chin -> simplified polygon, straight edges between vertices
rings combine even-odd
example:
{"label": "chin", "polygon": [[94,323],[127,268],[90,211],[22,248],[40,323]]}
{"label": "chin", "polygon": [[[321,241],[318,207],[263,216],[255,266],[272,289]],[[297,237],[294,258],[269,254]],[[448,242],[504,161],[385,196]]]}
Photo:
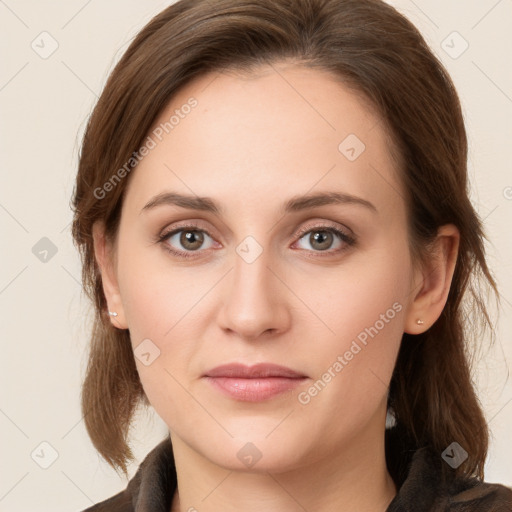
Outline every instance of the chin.
{"label": "chin", "polygon": [[[304,436],[289,430],[279,431],[275,428],[278,422],[272,422],[272,427],[268,429],[268,421],[252,425],[250,430],[239,423],[236,428],[233,424],[228,429],[233,436],[232,438],[224,432],[215,436],[211,436],[208,444],[196,440],[193,444],[198,452],[215,464],[227,470],[254,473],[280,473],[292,470],[304,464],[308,458],[307,452],[308,448],[304,442]],[[203,439],[209,438],[205,435]]]}

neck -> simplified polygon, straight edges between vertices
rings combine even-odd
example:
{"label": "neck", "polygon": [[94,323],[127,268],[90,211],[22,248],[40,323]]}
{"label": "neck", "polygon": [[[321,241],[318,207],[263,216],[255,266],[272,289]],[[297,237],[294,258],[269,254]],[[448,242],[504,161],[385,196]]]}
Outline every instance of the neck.
{"label": "neck", "polygon": [[396,493],[396,487],[386,468],[384,436],[373,437],[373,443],[366,439],[352,440],[343,451],[286,472],[265,471],[247,472],[222,468],[203,457],[171,432],[178,479],[178,487],[173,499],[171,512],[203,512],[230,511],[258,512],[262,510],[269,512],[295,511],[338,512],[357,510],[361,512],[385,512]]}

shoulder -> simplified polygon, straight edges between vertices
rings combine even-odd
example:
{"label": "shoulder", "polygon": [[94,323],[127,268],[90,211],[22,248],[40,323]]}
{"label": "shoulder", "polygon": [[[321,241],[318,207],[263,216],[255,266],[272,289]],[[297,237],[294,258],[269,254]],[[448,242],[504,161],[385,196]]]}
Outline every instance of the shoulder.
{"label": "shoulder", "polygon": [[512,512],[512,488],[499,484],[483,482],[474,478],[455,480],[448,489],[447,505],[449,506],[448,510],[456,512],[476,511],[481,512]]}
{"label": "shoulder", "polygon": [[134,512],[134,509],[132,501],[131,492],[130,494],[127,488],[119,493],[80,512]]}
{"label": "shoulder", "polygon": [[485,482],[474,477],[456,476],[447,472],[440,457],[435,451],[425,447],[416,450],[409,464],[406,476],[395,497],[386,512],[512,512],[512,489],[504,485]]}
{"label": "shoulder", "polygon": [[173,494],[177,486],[177,480],[170,438],[168,436],[148,454],[139,466],[136,473],[129,481],[126,488],[117,494],[82,511],[83,512],[135,512],[135,510],[169,510]]}

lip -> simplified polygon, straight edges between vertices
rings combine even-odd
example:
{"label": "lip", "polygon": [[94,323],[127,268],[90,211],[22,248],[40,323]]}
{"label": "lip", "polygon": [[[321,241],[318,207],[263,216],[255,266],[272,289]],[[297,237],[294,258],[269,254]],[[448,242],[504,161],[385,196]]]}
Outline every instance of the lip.
{"label": "lip", "polygon": [[307,376],[286,367],[271,363],[261,363],[249,366],[239,363],[229,363],[214,368],[206,372],[204,376],[211,377],[219,377],[242,378],[246,379],[255,378],[281,377],[288,378],[302,378]]}
{"label": "lip", "polygon": [[247,366],[239,363],[222,365],[207,371],[203,378],[212,385],[215,389],[232,398],[239,401],[256,402],[267,400],[293,389],[305,381],[308,377],[289,368],[271,363],[262,363],[251,366]]}

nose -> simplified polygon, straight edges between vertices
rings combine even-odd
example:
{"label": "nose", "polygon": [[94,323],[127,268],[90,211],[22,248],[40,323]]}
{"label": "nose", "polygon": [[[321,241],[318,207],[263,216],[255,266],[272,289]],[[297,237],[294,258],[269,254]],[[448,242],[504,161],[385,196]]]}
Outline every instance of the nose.
{"label": "nose", "polygon": [[227,282],[222,290],[225,295],[219,314],[219,321],[221,328],[235,334],[244,339],[253,341],[262,338],[267,339],[267,336],[285,332],[290,327],[290,311],[287,305],[290,293],[279,277],[274,269],[265,249],[256,260],[249,263],[236,253],[234,259],[234,269],[226,276]]}

